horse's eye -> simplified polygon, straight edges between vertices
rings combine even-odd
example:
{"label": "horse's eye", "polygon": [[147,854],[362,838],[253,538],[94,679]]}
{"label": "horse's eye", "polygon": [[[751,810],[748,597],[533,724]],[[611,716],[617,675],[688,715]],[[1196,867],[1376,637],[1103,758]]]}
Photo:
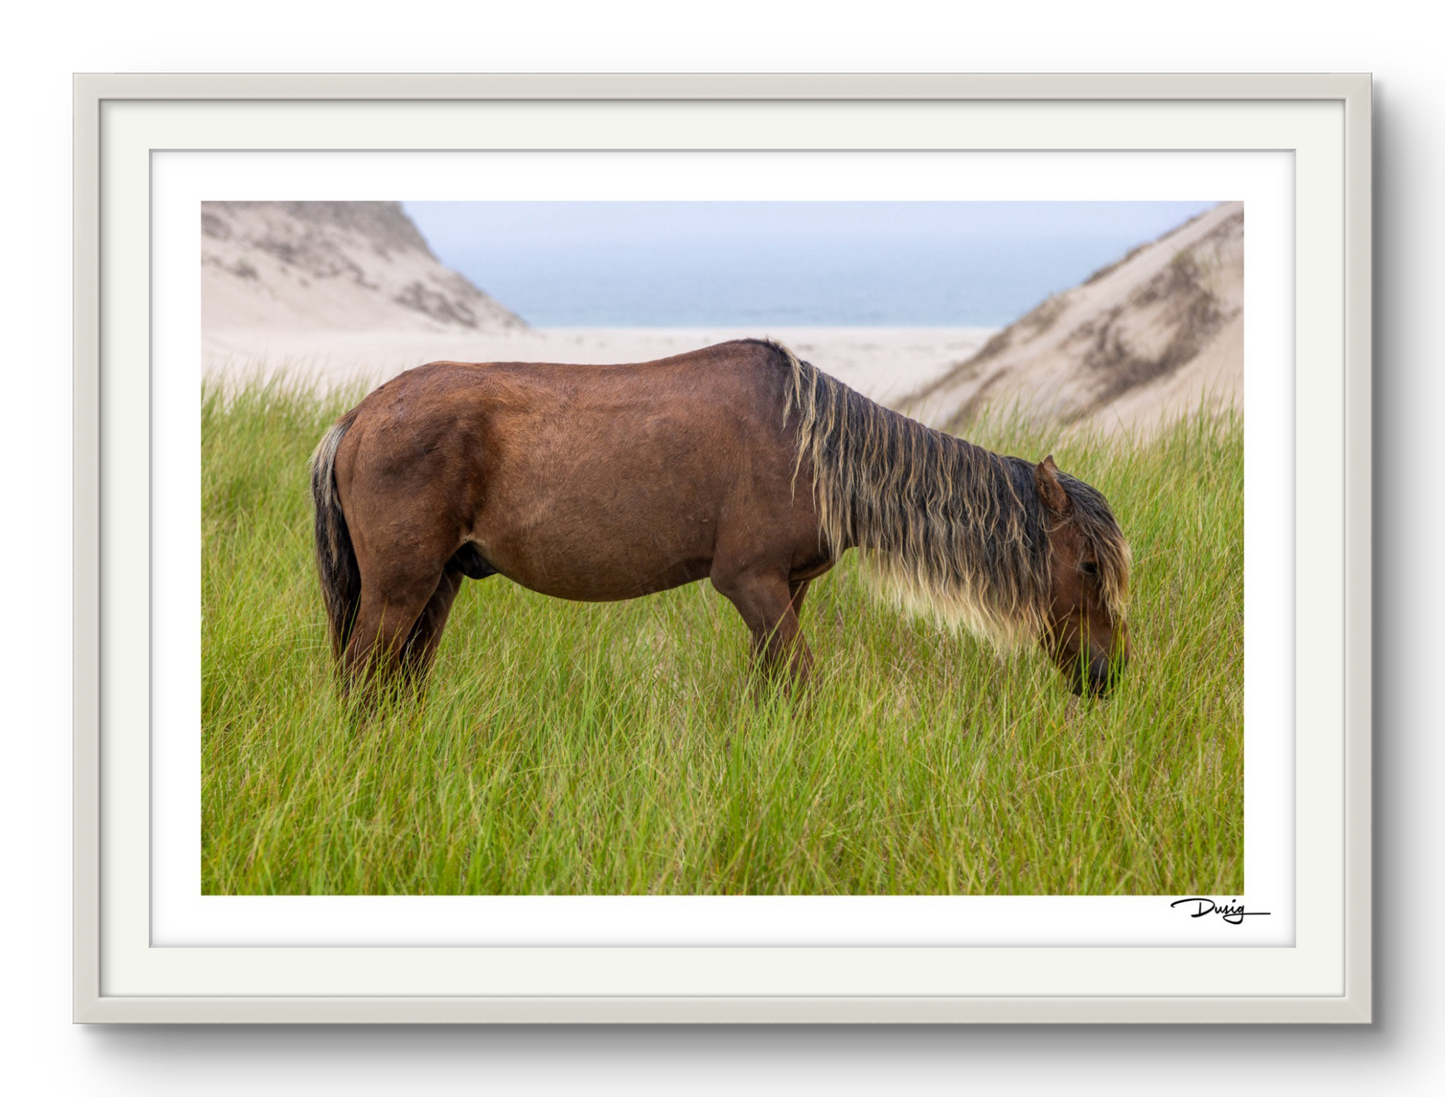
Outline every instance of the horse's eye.
{"label": "horse's eye", "polygon": [[1092,561],[1081,562],[1080,568],[1086,575],[1093,576],[1097,576],[1098,572],[1098,567],[1096,563]]}

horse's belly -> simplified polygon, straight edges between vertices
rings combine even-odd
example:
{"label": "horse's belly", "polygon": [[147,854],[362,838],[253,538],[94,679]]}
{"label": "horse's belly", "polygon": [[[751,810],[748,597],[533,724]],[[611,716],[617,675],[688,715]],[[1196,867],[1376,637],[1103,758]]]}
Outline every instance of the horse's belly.
{"label": "horse's belly", "polygon": [[533,492],[526,502],[487,506],[477,520],[472,539],[484,557],[501,575],[540,593],[573,600],[608,601],[642,596],[704,578],[709,574],[716,540],[716,507],[658,497],[644,486],[638,490],[588,493],[547,490]]}
{"label": "horse's belly", "polygon": [[498,568],[499,573],[536,592],[554,597],[578,601],[616,601],[645,596],[705,578],[709,573],[710,562],[695,561],[674,561],[656,568],[578,572],[539,568],[531,563]]}
{"label": "horse's belly", "polygon": [[619,543],[603,546],[585,546],[538,537],[525,545],[512,543],[501,546],[478,545],[490,564],[502,575],[530,589],[549,596],[584,601],[613,601],[643,596],[705,578],[711,568],[711,554],[628,551],[637,547]]}

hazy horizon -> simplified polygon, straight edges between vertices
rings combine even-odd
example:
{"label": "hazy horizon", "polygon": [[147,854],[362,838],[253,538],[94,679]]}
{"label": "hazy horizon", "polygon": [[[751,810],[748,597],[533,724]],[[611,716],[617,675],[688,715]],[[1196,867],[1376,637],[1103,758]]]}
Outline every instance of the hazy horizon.
{"label": "hazy horizon", "polygon": [[439,258],[536,327],[641,327],[787,325],[795,326],[996,327],[1006,325],[1039,303],[1216,204],[1212,201],[1184,202],[406,202],[402,204]]}

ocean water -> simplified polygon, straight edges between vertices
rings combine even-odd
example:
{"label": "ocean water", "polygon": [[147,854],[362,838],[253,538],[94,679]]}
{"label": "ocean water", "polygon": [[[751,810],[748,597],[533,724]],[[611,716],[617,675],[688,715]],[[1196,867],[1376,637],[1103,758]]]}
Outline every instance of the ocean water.
{"label": "ocean water", "polygon": [[1212,203],[413,203],[406,206],[440,258],[532,324],[540,327],[819,326],[998,327],[1012,322],[1052,294],[1069,288]]}

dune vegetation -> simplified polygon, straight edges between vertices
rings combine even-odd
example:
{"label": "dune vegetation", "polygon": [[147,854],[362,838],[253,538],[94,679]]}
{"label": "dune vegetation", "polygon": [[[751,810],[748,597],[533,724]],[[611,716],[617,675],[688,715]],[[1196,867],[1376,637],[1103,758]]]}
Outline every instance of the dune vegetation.
{"label": "dune vegetation", "polygon": [[464,585],[424,696],[358,713],[336,691],[314,565],[306,460],[331,419],[361,398],[361,390],[311,388],[278,374],[268,381],[207,386],[203,396],[202,879],[206,894],[1239,894],[1243,886],[1243,433],[1238,413],[1203,410],[1143,437],[1051,430],[987,413],[967,427],[971,441],[1036,460],[1045,454],[1107,495],[1134,549],[1133,660],[1122,686],[1105,702],[1076,698],[1039,651],[1002,656],[972,637],[904,616],[868,593],[852,554],[811,589],[802,624],[817,659],[814,689],[801,701],[752,677],[742,619],[705,581],[629,603],[577,604],[539,596],[498,577]]}

